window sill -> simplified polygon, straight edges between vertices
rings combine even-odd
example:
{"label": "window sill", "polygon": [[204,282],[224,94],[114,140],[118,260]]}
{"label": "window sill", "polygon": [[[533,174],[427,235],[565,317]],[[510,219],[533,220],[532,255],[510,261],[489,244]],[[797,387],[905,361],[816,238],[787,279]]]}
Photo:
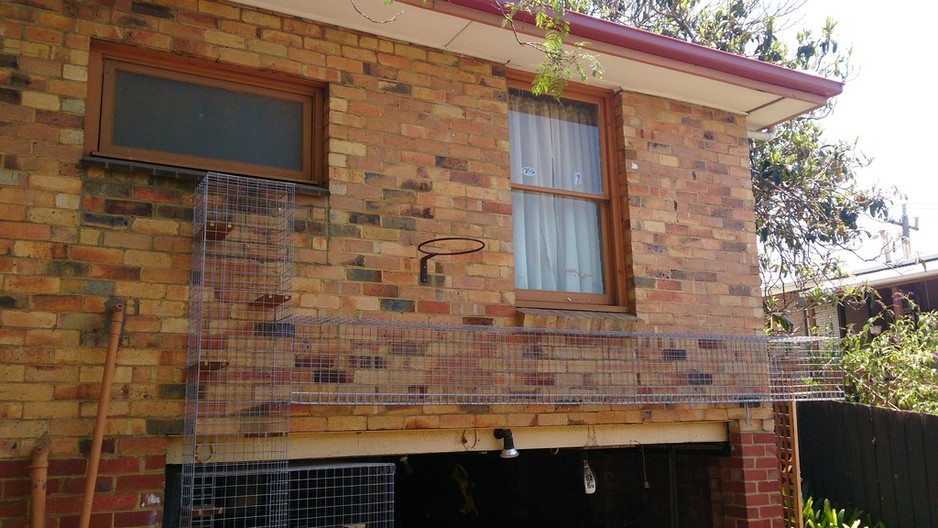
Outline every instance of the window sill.
{"label": "window sill", "polygon": [[[210,171],[193,169],[169,165],[157,164],[92,155],[84,155],[81,161],[83,165],[100,167],[109,170],[128,172],[143,172],[153,175],[158,175],[199,182]],[[274,180],[294,184],[297,193],[313,196],[329,196],[329,189],[317,185],[295,182],[287,180]]]}
{"label": "window sill", "polygon": [[580,330],[592,330],[626,332],[636,332],[641,331],[645,322],[633,315],[619,311],[586,311],[571,309],[551,309],[540,307],[517,307],[517,322],[518,326],[533,328],[550,328]]}
{"label": "window sill", "polygon": [[611,313],[630,314],[626,307],[615,305],[606,305],[570,302],[530,300],[516,300],[515,304],[517,308],[534,309],[538,309],[562,311],[572,311],[586,313]]}

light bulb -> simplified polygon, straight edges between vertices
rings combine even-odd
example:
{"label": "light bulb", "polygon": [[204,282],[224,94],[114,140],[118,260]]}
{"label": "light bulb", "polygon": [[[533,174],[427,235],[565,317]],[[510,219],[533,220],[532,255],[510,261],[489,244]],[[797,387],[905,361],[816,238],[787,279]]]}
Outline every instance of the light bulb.
{"label": "light bulb", "polygon": [[597,489],[597,485],[595,475],[591,469],[589,465],[587,460],[583,460],[583,476],[584,490],[587,495],[595,493]]}

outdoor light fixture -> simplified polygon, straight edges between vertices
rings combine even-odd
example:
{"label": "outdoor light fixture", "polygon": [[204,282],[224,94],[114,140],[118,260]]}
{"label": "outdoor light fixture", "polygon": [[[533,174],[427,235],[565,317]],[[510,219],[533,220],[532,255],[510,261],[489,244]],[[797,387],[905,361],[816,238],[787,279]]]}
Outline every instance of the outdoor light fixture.
{"label": "outdoor light fixture", "polygon": [[514,446],[511,429],[494,429],[494,438],[503,440],[503,448],[500,453],[500,457],[505,459],[514,458],[519,455],[519,451]]}

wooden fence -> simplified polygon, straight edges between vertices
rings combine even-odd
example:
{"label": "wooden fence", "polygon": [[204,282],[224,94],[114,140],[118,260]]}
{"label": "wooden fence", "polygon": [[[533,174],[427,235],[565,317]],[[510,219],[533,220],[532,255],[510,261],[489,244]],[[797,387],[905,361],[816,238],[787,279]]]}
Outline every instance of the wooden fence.
{"label": "wooden fence", "polygon": [[841,402],[798,402],[799,441],[802,479],[807,485],[807,496],[826,498],[839,505],[853,504],[871,515],[874,520],[882,520],[888,528],[938,528],[938,416],[895,411]]}

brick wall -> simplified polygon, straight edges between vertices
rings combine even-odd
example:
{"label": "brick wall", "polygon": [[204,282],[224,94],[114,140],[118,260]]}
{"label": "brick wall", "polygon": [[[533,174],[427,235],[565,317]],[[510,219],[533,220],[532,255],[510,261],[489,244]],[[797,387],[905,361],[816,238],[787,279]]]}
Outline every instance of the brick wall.
{"label": "brick wall", "polygon": [[[40,438],[51,442],[48,527],[72,525],[76,519],[106,342],[105,304],[119,298],[128,305],[107,428],[108,441],[98,485],[100,525],[143,526],[159,522],[166,435],[182,431],[192,193],[195,181],[81,166],[89,51],[92,38],[291,74],[328,83],[327,146],[329,197],[299,196],[294,289],[297,312],[508,324],[515,318],[508,166],[506,80],[503,66],[222,2],[185,0],[156,2],[43,0],[0,3],[0,348],[0,527],[23,526],[29,452]],[[627,241],[630,304],[648,331],[749,334],[761,326],[743,117],[637,94],[617,95],[619,183],[630,226]],[[428,406],[299,408],[292,419],[298,429],[315,431],[742,420],[740,408],[683,406],[636,408],[604,406]],[[433,287],[418,286],[416,244],[433,236],[473,236],[487,241],[487,251],[431,263]],[[762,446],[760,438],[741,435],[735,444]]]}
{"label": "brick wall", "polygon": [[627,197],[630,226],[630,250],[634,287],[630,289],[638,316],[646,320],[646,331],[751,334],[761,331],[762,319],[754,215],[744,117],[715,110],[637,94],[622,93],[619,98],[620,165],[622,192]]}

